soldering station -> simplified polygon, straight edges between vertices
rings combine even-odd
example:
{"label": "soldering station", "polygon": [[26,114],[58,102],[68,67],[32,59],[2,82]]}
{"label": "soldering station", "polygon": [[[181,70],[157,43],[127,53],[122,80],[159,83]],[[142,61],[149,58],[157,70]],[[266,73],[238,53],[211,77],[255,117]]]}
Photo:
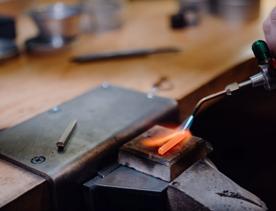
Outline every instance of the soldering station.
{"label": "soldering station", "polygon": [[[264,149],[273,145],[261,140],[259,135],[265,133],[267,137],[274,137],[273,113],[265,112],[263,107],[273,109],[274,91],[276,87],[276,60],[271,42],[266,42],[257,28],[263,21],[262,14],[269,15],[268,1],[184,0],[127,1],[119,0],[102,1],[96,0],[53,2],[45,0],[41,5],[37,2],[29,2],[31,6],[25,13],[14,16],[0,13],[0,111],[4,118],[0,118],[0,211],[79,211],[240,211],[244,210],[261,211],[275,209],[274,195],[273,160],[266,160],[269,156]],[[255,138],[247,140],[243,132],[250,130],[251,120],[260,125]],[[249,119],[238,115],[234,108],[235,103],[242,114],[244,110],[255,114]],[[257,106],[252,99],[256,89],[262,95]],[[267,21],[276,27],[272,10]],[[259,124],[262,114],[269,121]],[[249,123],[238,127],[235,122],[242,121]],[[222,117],[226,113],[236,121]],[[21,26],[25,27],[27,36],[23,35]],[[226,34],[232,38],[225,42]],[[261,163],[249,163],[259,159]],[[265,33],[273,33],[272,28]],[[269,93],[270,99],[264,99]],[[251,106],[244,106],[246,101]],[[228,137],[236,137],[233,141]],[[247,171],[253,176],[248,177]],[[221,104],[223,109],[217,109]]]}

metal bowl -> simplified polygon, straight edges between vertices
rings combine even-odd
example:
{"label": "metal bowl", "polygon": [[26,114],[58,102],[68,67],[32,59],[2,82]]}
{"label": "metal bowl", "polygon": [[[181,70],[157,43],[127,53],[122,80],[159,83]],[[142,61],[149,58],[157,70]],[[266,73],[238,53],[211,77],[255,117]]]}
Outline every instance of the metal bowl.
{"label": "metal bowl", "polygon": [[37,54],[48,54],[62,51],[68,49],[68,48],[73,40],[69,38],[63,37],[53,37],[47,38],[38,36],[29,39],[25,42],[25,46],[28,53]]}
{"label": "metal bowl", "polygon": [[33,10],[29,12],[30,15],[38,28],[39,32],[39,36],[50,38],[48,37],[61,37],[72,38],[78,35],[79,31],[80,16],[81,12],[81,7],[78,5],[68,5],[61,3],[56,3],[51,5],[50,5]]}
{"label": "metal bowl", "polygon": [[210,9],[209,0],[179,0],[180,7],[181,9],[190,8],[194,8],[201,14],[208,13]]}
{"label": "metal bowl", "polygon": [[19,51],[14,41],[7,39],[0,39],[0,62],[7,59],[17,56],[19,53]]}
{"label": "metal bowl", "polygon": [[217,0],[218,7],[217,10],[219,15],[224,18],[228,20],[239,21],[249,21],[254,20],[259,17],[260,9],[260,0]]}

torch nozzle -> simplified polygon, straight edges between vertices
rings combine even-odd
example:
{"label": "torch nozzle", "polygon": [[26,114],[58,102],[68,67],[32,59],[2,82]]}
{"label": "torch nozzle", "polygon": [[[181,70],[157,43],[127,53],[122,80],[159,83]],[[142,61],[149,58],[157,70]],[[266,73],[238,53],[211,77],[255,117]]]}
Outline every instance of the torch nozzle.
{"label": "torch nozzle", "polygon": [[191,128],[194,118],[194,117],[195,116],[191,115],[180,125],[179,129],[182,130],[189,130]]}

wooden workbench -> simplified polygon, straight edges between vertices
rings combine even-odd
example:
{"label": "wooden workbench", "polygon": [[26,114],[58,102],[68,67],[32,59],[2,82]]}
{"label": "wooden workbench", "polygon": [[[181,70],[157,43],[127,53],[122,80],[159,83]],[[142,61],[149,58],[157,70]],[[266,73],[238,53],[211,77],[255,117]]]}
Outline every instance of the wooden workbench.
{"label": "wooden workbench", "polygon": [[[168,76],[174,85],[174,89],[166,92],[160,92],[161,95],[177,99],[181,99],[225,72],[230,68],[252,57],[250,46],[255,39],[262,38],[261,21],[238,25],[231,25],[222,20],[212,17],[204,17],[199,26],[178,31],[170,30],[168,17],[176,11],[175,1],[166,0],[162,1],[139,1],[130,3],[126,11],[126,21],[122,29],[108,33],[96,35],[89,34],[81,36],[79,40],[75,42],[71,49],[55,55],[40,56],[24,54],[16,59],[0,65],[0,114],[0,128],[10,127],[37,114],[78,95],[89,89],[98,85],[105,81],[122,86],[146,92],[150,90],[151,86],[159,77],[164,75]],[[103,51],[139,48],[160,47],[163,46],[180,46],[184,51],[177,54],[165,54],[142,58],[85,64],[81,65],[70,63],[69,58],[73,55]],[[19,44],[36,33],[31,22],[28,18],[22,18],[19,22]]]}
{"label": "wooden workbench", "polygon": [[[58,54],[43,56],[22,54],[19,58],[0,64],[0,129],[13,126],[35,115],[76,96],[106,81],[110,83],[145,92],[149,91],[154,82],[162,76],[168,76],[174,88],[168,91],[160,92],[160,95],[177,99],[188,108],[192,102],[205,94],[207,86],[209,91],[215,91],[224,82],[228,80],[238,80],[246,75],[246,72],[239,74],[232,68],[253,57],[250,47],[253,41],[262,37],[261,22],[274,3],[270,0],[263,0],[262,14],[259,20],[253,22],[237,25],[230,24],[223,20],[209,16],[204,17],[199,26],[178,31],[170,30],[168,17],[176,11],[176,1],[165,0],[161,1],[140,1],[129,3],[126,12],[126,20],[124,26],[119,30],[107,33],[96,35],[89,34],[83,35],[66,51]],[[0,208],[24,193],[45,182],[44,180],[34,175],[29,175],[26,171],[0,160]],[[102,62],[81,65],[70,63],[69,58],[74,55],[96,52],[137,48],[161,47],[164,46],[177,46],[182,48],[183,52],[175,54],[163,54],[142,58]],[[36,33],[31,21],[24,17],[19,20],[19,37],[18,42],[21,46],[23,41]],[[22,178],[27,177],[19,185],[16,181]]]}

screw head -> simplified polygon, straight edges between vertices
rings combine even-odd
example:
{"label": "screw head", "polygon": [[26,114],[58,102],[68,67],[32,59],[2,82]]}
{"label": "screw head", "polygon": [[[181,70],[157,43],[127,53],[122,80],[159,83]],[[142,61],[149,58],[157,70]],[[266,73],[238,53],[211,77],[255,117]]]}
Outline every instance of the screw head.
{"label": "screw head", "polygon": [[46,161],[46,158],[43,156],[36,156],[32,158],[31,161],[32,164],[40,164]]}
{"label": "screw head", "polygon": [[154,94],[150,93],[148,93],[147,96],[148,99],[152,99],[156,96]]}
{"label": "screw head", "polygon": [[110,87],[110,84],[107,82],[103,82],[101,85],[101,87],[105,89]]}
{"label": "screw head", "polygon": [[52,113],[57,113],[61,111],[61,109],[57,106],[55,107],[52,108],[52,110],[51,108],[49,112]]}

